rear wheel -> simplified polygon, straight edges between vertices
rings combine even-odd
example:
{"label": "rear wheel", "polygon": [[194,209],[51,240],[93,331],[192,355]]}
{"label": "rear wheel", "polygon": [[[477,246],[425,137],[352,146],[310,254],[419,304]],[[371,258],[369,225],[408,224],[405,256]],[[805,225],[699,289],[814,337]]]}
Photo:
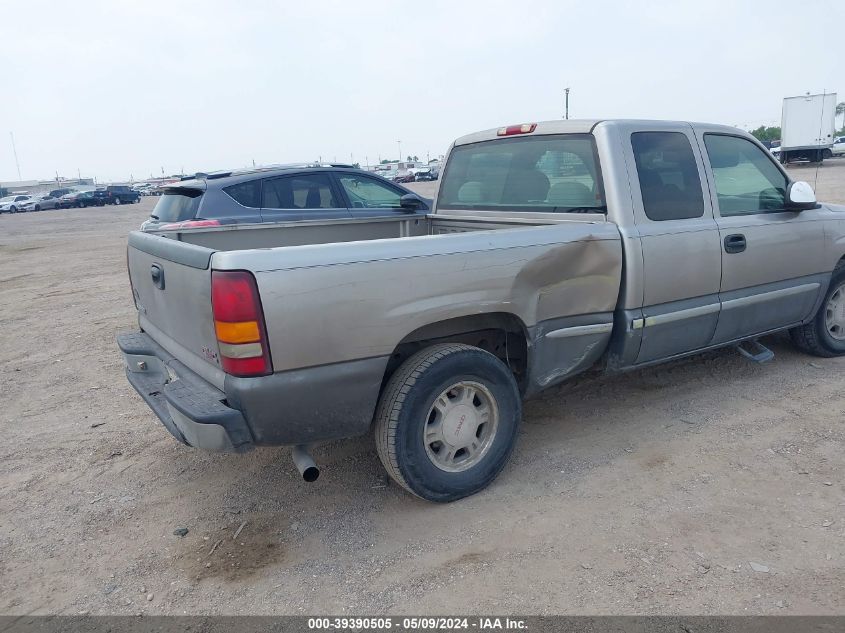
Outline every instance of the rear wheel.
{"label": "rear wheel", "polygon": [[514,446],[521,416],[521,400],[515,379],[509,368],[493,354],[467,345],[451,343],[434,345],[418,352],[403,363],[390,379],[380,399],[375,422],[376,447],[380,458],[390,476],[408,491],[429,501],[448,502],[476,493],[491,483],[506,464]]}
{"label": "rear wheel", "polygon": [[810,323],[789,330],[793,341],[799,349],[813,355],[823,357],[832,357],[845,355],[845,264],[840,264],[834,271],[828,291],[816,315]]}
{"label": "rear wheel", "polygon": [[115,198],[114,203],[115,205],[119,205],[121,204],[121,200],[118,196],[117,198]]}
{"label": "rear wheel", "polygon": [[40,211],[41,209],[42,208],[38,205],[35,205],[33,210],[36,211]]}
{"label": "rear wheel", "polygon": [[10,213],[15,213],[17,212],[17,208],[15,206],[11,206],[10,209]]}

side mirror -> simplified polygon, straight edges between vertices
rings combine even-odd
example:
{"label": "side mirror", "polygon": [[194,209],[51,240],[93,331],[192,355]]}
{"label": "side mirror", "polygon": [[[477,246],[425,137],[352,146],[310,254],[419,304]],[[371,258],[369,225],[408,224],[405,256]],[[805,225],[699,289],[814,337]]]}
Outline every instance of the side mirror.
{"label": "side mirror", "polygon": [[803,181],[797,181],[789,184],[786,194],[786,206],[788,210],[802,210],[813,209],[817,207],[817,203],[814,191],[808,183]]}
{"label": "side mirror", "polygon": [[411,212],[416,211],[424,207],[423,201],[415,194],[409,193],[400,197],[400,206],[403,210]]}

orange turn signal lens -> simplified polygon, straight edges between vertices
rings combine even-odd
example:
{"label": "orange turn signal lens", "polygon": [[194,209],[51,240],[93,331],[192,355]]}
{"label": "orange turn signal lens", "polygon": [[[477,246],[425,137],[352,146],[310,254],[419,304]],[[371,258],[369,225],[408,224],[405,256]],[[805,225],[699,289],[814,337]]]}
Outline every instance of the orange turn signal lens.
{"label": "orange turn signal lens", "polygon": [[261,340],[258,321],[232,322],[215,321],[215,327],[217,338],[220,342],[234,344],[257,342]]}

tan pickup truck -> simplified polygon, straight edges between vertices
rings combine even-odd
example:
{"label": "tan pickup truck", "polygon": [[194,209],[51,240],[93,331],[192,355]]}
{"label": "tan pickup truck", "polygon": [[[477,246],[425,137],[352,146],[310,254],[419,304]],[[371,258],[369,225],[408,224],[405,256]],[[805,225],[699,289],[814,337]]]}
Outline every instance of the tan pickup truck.
{"label": "tan pickup truck", "polygon": [[845,207],[818,203],[807,183],[793,182],[760,143],[735,128],[697,123],[615,120],[611,121],[559,121],[503,127],[461,137],[451,147],[431,214],[408,216],[398,209],[395,217],[237,225],[129,235],[128,262],[140,331],[118,337],[130,382],[177,440],[202,449],[244,451],[256,446],[293,445],[294,460],[307,481],[320,473],[307,452],[313,442],[374,433],[378,454],[391,477],[410,492],[433,501],[450,501],[482,490],[502,471],[517,438],[522,399],[596,365],[607,371],[629,370],[723,346],[735,346],[752,360],[766,361],[772,354],[756,340],[766,333],[789,329],[796,344],[811,354],[830,356],[845,354]]}

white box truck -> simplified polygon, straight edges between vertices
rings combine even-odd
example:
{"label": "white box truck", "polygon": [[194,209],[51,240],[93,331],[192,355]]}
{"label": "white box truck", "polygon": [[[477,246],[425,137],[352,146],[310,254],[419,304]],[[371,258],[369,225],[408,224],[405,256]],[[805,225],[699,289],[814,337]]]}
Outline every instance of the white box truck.
{"label": "white box truck", "polygon": [[783,99],[781,143],[779,155],[783,164],[796,160],[802,159],[820,163],[824,158],[832,157],[832,148],[834,141],[835,123],[836,93],[788,97]]}

